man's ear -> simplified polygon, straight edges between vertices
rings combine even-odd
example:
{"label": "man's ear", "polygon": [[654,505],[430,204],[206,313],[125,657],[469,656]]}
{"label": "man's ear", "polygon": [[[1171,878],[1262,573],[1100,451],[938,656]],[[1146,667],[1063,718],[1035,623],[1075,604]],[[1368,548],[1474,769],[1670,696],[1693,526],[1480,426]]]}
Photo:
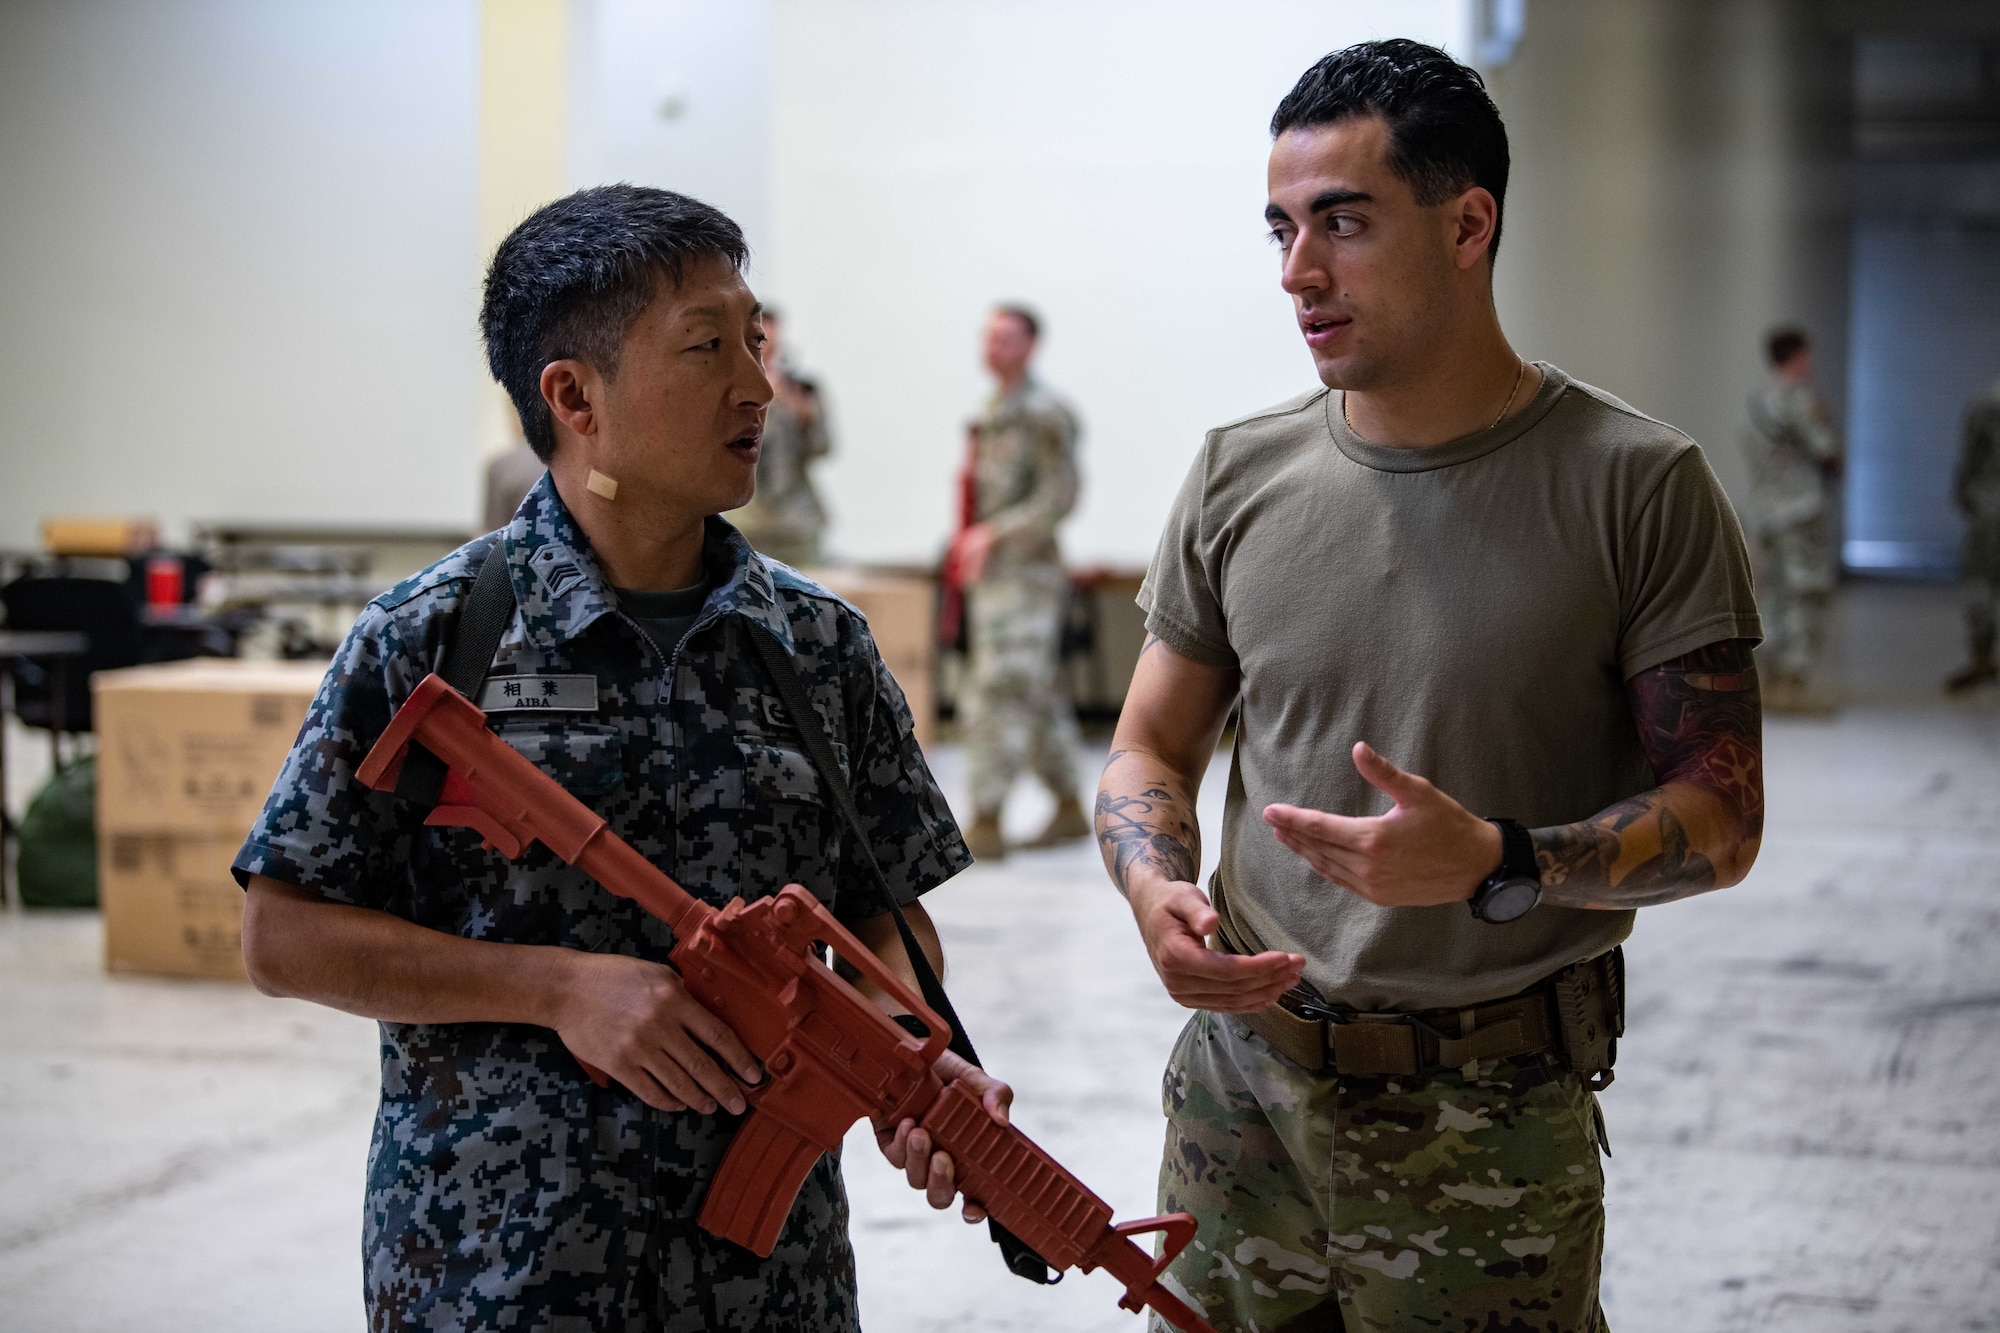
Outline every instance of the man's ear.
{"label": "man's ear", "polygon": [[549,363],[540,373],[539,388],[555,422],[576,436],[596,435],[598,427],[597,413],[602,401],[602,380],[593,367],[579,360],[565,359]]}
{"label": "man's ear", "polygon": [[1451,242],[1456,266],[1462,269],[1471,268],[1489,253],[1498,218],[1498,205],[1493,195],[1483,187],[1474,186],[1451,201],[1446,211],[1451,221]]}

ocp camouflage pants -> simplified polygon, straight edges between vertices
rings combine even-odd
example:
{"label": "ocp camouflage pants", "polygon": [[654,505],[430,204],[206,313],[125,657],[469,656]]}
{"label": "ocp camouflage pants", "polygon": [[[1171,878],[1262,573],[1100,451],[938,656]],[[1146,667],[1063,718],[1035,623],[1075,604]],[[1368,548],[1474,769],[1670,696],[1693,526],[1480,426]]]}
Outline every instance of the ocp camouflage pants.
{"label": "ocp camouflage pants", "polygon": [[1762,582],[1758,590],[1759,610],[1765,633],[1761,653],[1775,672],[1802,678],[1809,675],[1821,656],[1832,591],[1837,583],[1826,520],[1818,516],[1761,533]]}
{"label": "ocp camouflage pants", "polygon": [[1225,1333],[1405,1333],[1421,1329],[1468,1333],[1605,1333],[1597,1298],[1604,1223],[1602,1178],[1592,1097],[1575,1075],[1534,1056],[1518,1063],[1487,1061],[1422,1080],[1346,1079],[1306,1072],[1234,1019],[1201,1011],[1184,1028],[1165,1075],[1162,1098],[1169,1123],[1158,1194],[1161,1212],[1190,1211],[1199,1221],[1198,1237],[1169,1268],[1168,1281]]}
{"label": "ocp camouflage pants", "polygon": [[1994,651],[1997,625],[1996,608],[2000,608],[2000,517],[1979,517],[1970,525],[1961,564],[1968,635],[1975,654],[1990,654]]}
{"label": "ocp camouflage pants", "polygon": [[970,659],[965,692],[968,758],[975,814],[998,814],[1022,768],[1030,768],[1058,798],[1078,794],[1077,753],[1080,742],[1074,711],[1059,676],[1064,574],[1053,565],[974,584],[967,589]]}

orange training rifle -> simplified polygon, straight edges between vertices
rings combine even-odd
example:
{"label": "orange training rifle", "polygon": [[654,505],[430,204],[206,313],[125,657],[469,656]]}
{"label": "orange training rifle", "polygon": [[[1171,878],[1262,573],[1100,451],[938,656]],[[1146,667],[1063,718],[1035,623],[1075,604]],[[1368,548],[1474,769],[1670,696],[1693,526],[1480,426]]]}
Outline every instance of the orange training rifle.
{"label": "orange training rifle", "polygon": [[[449,766],[440,801],[426,823],[475,828],[489,847],[514,860],[534,842],[670,925],[676,941],[669,958],[693,996],[732,1028],[770,1075],[746,1094],[750,1108],[708,1190],[699,1221],[702,1228],[768,1257],[812,1164],[864,1116],[883,1126],[913,1118],[953,1160],[961,1189],[1054,1268],[1105,1269],[1126,1285],[1120,1304],[1136,1312],[1149,1305],[1185,1333],[1215,1333],[1211,1326],[1157,1280],[1167,1265],[1193,1238],[1197,1223],[1186,1213],[1111,1225],[1112,1209],[1020,1131],[992,1120],[976,1095],[957,1082],[943,1083],[931,1067],[951,1039],[949,1027],[799,884],[748,905],[738,898],[720,911],[693,897],[615,834],[603,820],[487,727],[485,714],[437,675],[430,675],[403,705],[358,772],[363,784],[393,791],[413,740]],[[822,943],[917,1016],[929,1035],[908,1032],[821,961],[814,950]],[[1164,1255],[1157,1261],[1129,1237],[1162,1232]]]}

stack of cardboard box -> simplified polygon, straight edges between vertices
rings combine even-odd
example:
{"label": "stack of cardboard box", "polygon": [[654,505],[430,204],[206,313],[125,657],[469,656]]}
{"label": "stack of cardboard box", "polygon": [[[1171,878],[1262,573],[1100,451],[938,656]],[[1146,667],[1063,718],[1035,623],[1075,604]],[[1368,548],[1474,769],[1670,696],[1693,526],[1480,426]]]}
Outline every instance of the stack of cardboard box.
{"label": "stack of cardboard box", "polygon": [[323,663],[248,663],[211,659],[96,673],[93,678],[98,754],[97,840],[108,971],[243,979],[240,939],[243,896],[229,869],[290,749],[325,670]]}

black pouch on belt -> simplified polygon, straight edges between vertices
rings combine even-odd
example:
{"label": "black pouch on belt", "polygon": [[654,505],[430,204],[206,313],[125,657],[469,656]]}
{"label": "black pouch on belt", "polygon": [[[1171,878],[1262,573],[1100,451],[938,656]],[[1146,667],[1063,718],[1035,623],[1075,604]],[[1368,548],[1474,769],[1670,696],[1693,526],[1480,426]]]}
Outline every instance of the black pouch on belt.
{"label": "black pouch on belt", "polygon": [[1582,1077],[1591,1091],[1599,1091],[1613,1082],[1617,1040],[1624,1032],[1624,961],[1621,945],[1602,955],[1571,965],[1554,974],[1548,982],[1557,1015],[1560,1052],[1566,1066]]}

